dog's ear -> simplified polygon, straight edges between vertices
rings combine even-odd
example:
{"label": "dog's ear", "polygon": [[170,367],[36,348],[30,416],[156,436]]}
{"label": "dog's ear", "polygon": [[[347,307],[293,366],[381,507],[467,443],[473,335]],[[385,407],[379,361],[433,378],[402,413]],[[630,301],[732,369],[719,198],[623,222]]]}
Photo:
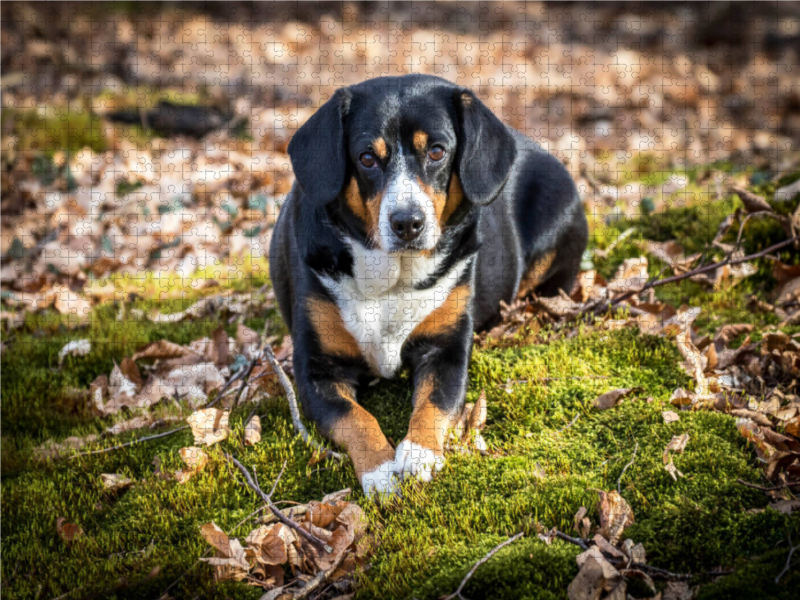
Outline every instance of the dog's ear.
{"label": "dog's ear", "polygon": [[296,178],[307,199],[321,205],[329,203],[335,199],[342,190],[345,180],[347,163],[346,156],[344,122],[349,107],[351,95],[347,88],[339,90],[315,113],[306,122],[295,134],[289,143],[288,151]]}
{"label": "dog's ear", "polygon": [[509,175],[517,154],[514,139],[506,126],[493,114],[491,110],[470,91],[465,89],[460,89],[456,92],[455,103],[459,121],[459,140],[455,163],[455,168],[460,180],[465,197],[470,201],[479,205],[486,205],[496,198]]}

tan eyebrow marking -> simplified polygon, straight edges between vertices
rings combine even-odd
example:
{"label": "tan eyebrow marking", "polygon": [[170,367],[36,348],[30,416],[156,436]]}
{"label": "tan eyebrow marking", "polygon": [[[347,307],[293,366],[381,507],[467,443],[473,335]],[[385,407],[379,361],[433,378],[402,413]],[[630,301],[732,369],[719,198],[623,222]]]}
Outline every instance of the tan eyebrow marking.
{"label": "tan eyebrow marking", "polygon": [[415,148],[419,153],[423,152],[427,149],[428,139],[428,134],[423,131],[415,131],[413,138],[413,144]]}
{"label": "tan eyebrow marking", "polygon": [[373,141],[372,146],[375,153],[381,160],[385,159],[387,156],[387,148],[385,140],[381,137],[380,137]]}

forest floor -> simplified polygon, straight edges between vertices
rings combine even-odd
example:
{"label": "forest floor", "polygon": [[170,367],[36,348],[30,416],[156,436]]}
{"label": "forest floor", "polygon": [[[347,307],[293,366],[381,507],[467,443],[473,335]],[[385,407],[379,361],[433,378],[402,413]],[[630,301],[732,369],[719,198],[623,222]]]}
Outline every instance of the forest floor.
{"label": "forest floor", "polygon": [[[222,322],[231,340],[238,336],[235,319],[203,318],[164,323],[132,315],[175,313],[225,289],[196,290],[189,279],[164,282],[156,277],[141,285],[120,321],[120,304],[99,304],[82,323],[53,309],[26,314],[24,322],[2,336],[3,592],[8,598],[158,598],[182,573],[192,569],[169,593],[175,597],[258,598],[263,591],[244,582],[215,582],[211,565],[194,566],[207,547],[199,528],[211,520],[227,531],[260,506],[254,494],[239,483],[224,455],[228,451],[270,483],[287,463],[274,498],[303,504],[345,487],[364,510],[379,542],[367,569],[356,572],[356,598],[437,598],[453,592],[472,564],[509,536],[522,531],[525,536],[481,566],[464,589],[466,598],[564,598],[577,572],[578,546],[536,535],[554,528],[574,536],[573,517],[583,505],[592,524],[598,524],[597,490],[619,490],[636,517],[623,536],[644,545],[648,564],[677,573],[697,574],[688,581],[701,598],[791,598],[800,581],[796,563],[775,583],[787,563],[788,539],[800,540],[798,511],[769,509],[770,496],[741,482],[770,486],[754,446],[739,432],[735,416],[711,410],[681,410],[669,403],[675,389],[693,387],[674,339],[642,333],[636,326],[611,327],[606,316],[571,324],[533,320],[516,333],[477,344],[470,367],[468,402],[485,390],[489,417],[482,433],[489,452],[450,455],[446,468],[429,485],[407,484],[399,501],[379,506],[363,497],[350,461],[314,460],[313,450],[294,432],[286,398],[276,384],[230,410],[230,438],[207,449],[209,462],[197,476],[183,484],[163,475],[182,466],[179,450],[193,444],[190,430],[98,455],[40,457],[43,442],[102,433],[128,411],[100,419],[85,397],[91,383],[149,343],[164,339],[181,345],[212,336]],[[679,240],[687,253],[708,249],[723,219],[742,205],[734,194],[718,200],[612,222],[592,241],[595,271],[609,280],[626,258],[640,257],[643,240]],[[757,342],[767,330],[797,337],[800,325],[780,325],[776,313],[753,310],[753,300],[774,301],[773,261],[762,259],[747,279],[723,281],[715,290],[688,280],[656,289],[658,301],[701,308],[694,335],[712,334],[723,324],[752,324],[751,342]],[[392,440],[402,440],[411,410],[409,379],[407,375],[369,388],[360,398]],[[271,301],[263,263],[254,260],[250,276],[230,281],[229,290],[249,297],[252,313],[242,315],[242,324],[258,332],[265,326],[278,342],[286,332]],[[156,408],[166,423],[153,432],[137,430],[90,441],[81,451],[101,449],[173,428],[168,417],[189,414],[185,400]],[[753,219],[747,230],[744,252],[753,253],[785,238],[780,227]],[[615,408],[600,411],[592,405],[602,393],[619,388],[638,388]],[[677,480],[665,469],[662,454],[672,437],[689,434],[683,453],[673,453]],[[256,446],[242,445],[243,424],[256,411],[263,431]],[[89,339],[92,349],[84,356],[67,355],[59,366],[59,350],[75,339]],[[107,489],[100,474],[121,474],[134,482],[124,491]],[[57,523],[60,518],[82,530],[73,540]],[[769,198],[776,184],[763,182],[751,187]],[[251,520],[230,534],[244,538],[255,525]],[[791,248],[778,256],[789,265],[799,257]],[[734,175],[758,182],[758,173],[733,170]],[[602,256],[613,241],[633,227],[633,232]],[[667,423],[663,411],[676,410],[679,419]],[[650,276],[661,273],[661,262],[651,261]],[[703,576],[703,572],[733,571],[722,577]],[[120,277],[109,282],[124,289],[126,278]]]}

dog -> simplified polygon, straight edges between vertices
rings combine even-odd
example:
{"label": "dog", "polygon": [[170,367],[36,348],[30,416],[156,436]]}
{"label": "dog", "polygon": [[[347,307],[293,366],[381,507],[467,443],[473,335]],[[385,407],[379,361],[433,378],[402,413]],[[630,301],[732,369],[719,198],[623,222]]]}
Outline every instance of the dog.
{"label": "dog", "polygon": [[[454,426],[463,409],[474,331],[486,328],[499,318],[500,301],[510,302],[531,292],[548,297],[572,289],[587,242],[588,227],[575,185],[565,167],[537,144],[503,124],[473,92],[431,75],[375,78],[337,91],[292,137],[288,149],[296,181],[280,211],[270,246],[270,274],[279,307],[293,338],[296,383],[303,411],[328,439],[347,450],[366,495],[393,495],[405,476],[428,481],[444,464],[443,447],[448,429]],[[374,377],[391,378],[404,366],[411,368],[413,381],[413,411],[406,436],[394,450],[373,416],[356,402],[357,388]]]}

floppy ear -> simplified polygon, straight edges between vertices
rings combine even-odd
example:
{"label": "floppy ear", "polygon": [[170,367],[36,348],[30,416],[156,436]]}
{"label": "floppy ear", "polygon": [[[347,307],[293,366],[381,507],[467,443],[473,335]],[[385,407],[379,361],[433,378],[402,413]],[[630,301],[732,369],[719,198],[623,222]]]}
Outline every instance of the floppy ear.
{"label": "floppy ear", "polygon": [[300,186],[309,200],[322,205],[333,201],[343,189],[346,173],[346,157],[344,129],[344,119],[348,111],[351,96],[347,89],[340,89],[315,113],[306,122],[295,134],[289,143],[288,150],[294,172]]}
{"label": "floppy ear", "polygon": [[456,94],[455,102],[460,126],[458,150],[456,155],[455,166],[465,196],[469,201],[481,205],[489,204],[498,195],[509,175],[517,154],[514,139],[505,125],[469,90],[459,89]]}

